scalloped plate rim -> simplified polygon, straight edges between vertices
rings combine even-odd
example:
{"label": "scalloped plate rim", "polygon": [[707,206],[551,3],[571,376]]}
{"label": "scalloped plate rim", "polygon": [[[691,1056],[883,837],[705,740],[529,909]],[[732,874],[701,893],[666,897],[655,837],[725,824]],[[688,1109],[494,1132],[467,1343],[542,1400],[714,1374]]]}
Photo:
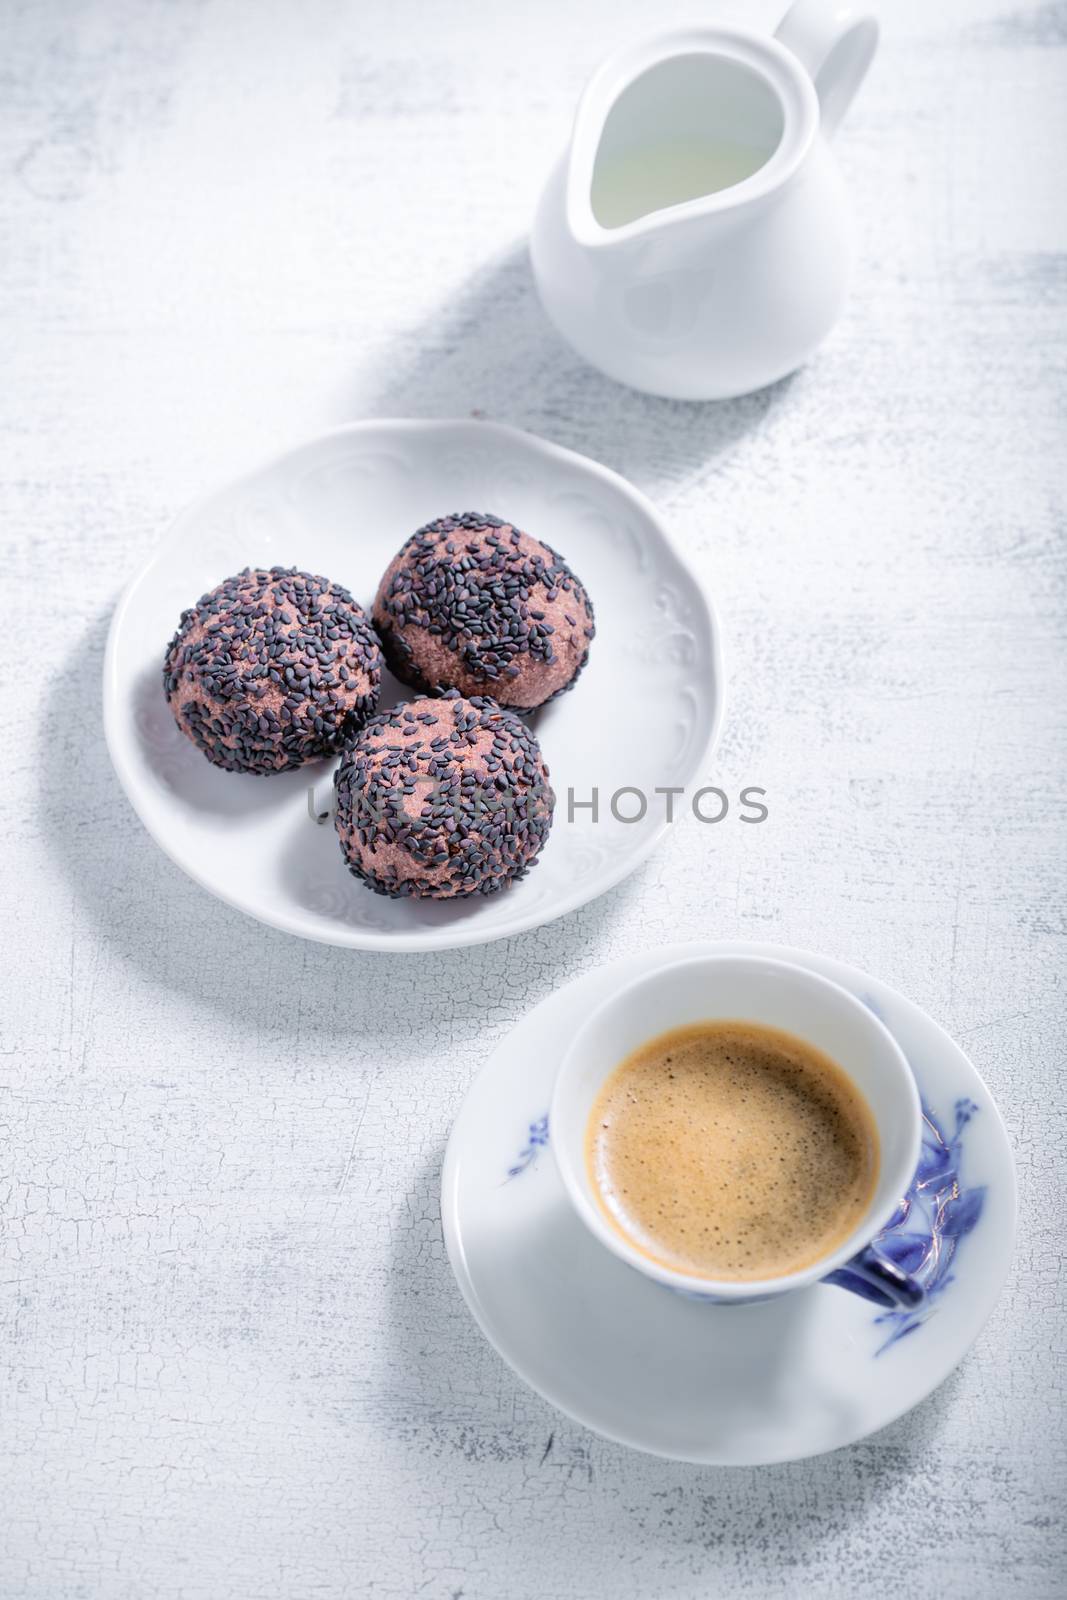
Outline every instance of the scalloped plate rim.
{"label": "scalloped plate rim", "polygon": [[478,946],[520,934],[569,914],[617,886],[650,857],[671,825],[665,821],[649,831],[615,867],[609,867],[592,888],[583,887],[532,907],[528,912],[487,930],[478,930],[474,920],[436,929],[404,931],[392,934],[345,924],[327,929],[291,916],[273,916],[224,889],[175,849],[141,797],[141,784],[119,736],[122,719],[117,657],[122,627],[145,580],[168,555],[173,537],[221,496],[243,489],[292,458],[336,440],[399,432],[444,434],[459,430],[506,439],[548,459],[575,465],[583,472],[611,485],[643,514],[690,583],[703,611],[711,660],[710,713],[706,737],[696,748],[687,776],[689,782],[716,749],[725,713],[726,688],[721,628],[714,603],[652,501],[620,473],[586,455],[513,425],[484,418],[365,418],[331,427],[278,451],[238,476],[216,482],[171,518],[162,537],[123,589],[109,624],[103,668],[103,715],[105,739],[112,765],[131,806],[149,835],[177,867],[215,898],[256,921],[290,935],[334,947],[400,953],[415,953]]}

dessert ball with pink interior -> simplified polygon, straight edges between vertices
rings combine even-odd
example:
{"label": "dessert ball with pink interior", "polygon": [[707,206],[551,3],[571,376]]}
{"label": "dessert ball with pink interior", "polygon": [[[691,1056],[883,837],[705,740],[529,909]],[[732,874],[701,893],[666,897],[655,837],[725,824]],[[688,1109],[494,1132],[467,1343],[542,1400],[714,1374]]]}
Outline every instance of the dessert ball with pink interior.
{"label": "dessert ball with pink interior", "polygon": [[336,824],[343,856],[351,872],[377,893],[392,897],[454,898],[496,892],[521,878],[535,863],[551,827],[554,797],[537,740],[518,716],[485,697],[464,698],[454,690],[438,697],[419,698],[373,718],[346,751],[336,774]]}
{"label": "dessert ball with pink interior", "polygon": [[404,544],[383,575],[372,613],[390,669],[406,684],[428,694],[455,687],[465,696],[487,696],[516,709],[535,709],[571,687],[585,665],[595,630],[593,606],[581,582],[554,549],[495,516],[468,511],[440,518],[422,527]]}
{"label": "dessert ball with pink interior", "polygon": [[167,648],[163,670],[164,691],[179,727],[213,764],[230,771],[267,775],[298,767],[308,761],[333,755],[360,729],[378,704],[382,652],[366,614],[344,587],[294,568],[275,568],[249,568],[217,585],[181,616],[179,628]]}

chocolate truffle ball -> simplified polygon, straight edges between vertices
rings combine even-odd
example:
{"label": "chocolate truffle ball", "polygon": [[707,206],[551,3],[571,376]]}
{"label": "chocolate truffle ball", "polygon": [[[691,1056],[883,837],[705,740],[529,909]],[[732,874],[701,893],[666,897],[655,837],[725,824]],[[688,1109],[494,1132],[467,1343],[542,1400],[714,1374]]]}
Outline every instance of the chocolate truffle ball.
{"label": "chocolate truffle ball", "polygon": [[522,877],[535,862],[551,827],[554,797],[537,741],[519,717],[485,697],[466,699],[453,690],[441,697],[417,699],[373,718],[345,753],[335,777],[337,803],[336,824],[343,854],[350,871],[380,895],[445,899],[496,892]]}
{"label": "chocolate truffle ball", "polygon": [[389,667],[403,683],[430,694],[452,686],[465,695],[489,695],[503,705],[524,709],[536,708],[571,687],[585,664],[595,630],[593,608],[584,588],[559,555],[547,545],[493,516],[470,512],[440,518],[417,531],[400,550],[381,579],[373,614]]}
{"label": "chocolate truffle ball", "polygon": [[163,670],[164,692],[179,726],[213,764],[231,771],[271,775],[335,753],[361,728],[378,703],[382,657],[374,631],[363,610],[345,588],[292,567],[248,568],[205,594],[193,608],[182,613],[180,625],[167,650]]}

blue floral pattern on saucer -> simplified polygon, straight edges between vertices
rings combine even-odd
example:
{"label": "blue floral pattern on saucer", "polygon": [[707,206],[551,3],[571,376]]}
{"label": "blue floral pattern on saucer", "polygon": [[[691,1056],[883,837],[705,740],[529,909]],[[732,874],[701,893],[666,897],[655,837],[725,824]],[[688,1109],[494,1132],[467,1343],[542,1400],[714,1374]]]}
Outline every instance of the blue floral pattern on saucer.
{"label": "blue floral pattern on saucer", "polygon": [[[985,1187],[964,1188],[960,1180],[963,1132],[980,1107],[965,1097],[955,1102],[953,1131],[946,1135],[924,1103],[922,1147],[915,1177],[887,1227],[874,1241],[875,1250],[920,1282],[927,1293],[925,1302],[915,1310],[896,1309],[882,1312],[874,1322],[890,1330],[877,1355],[917,1329],[930,1317],[940,1296],[953,1280],[952,1264],[962,1239],[973,1230],[980,1218],[985,1198]],[[868,1298],[865,1284],[844,1266],[827,1279]]]}
{"label": "blue floral pattern on saucer", "polygon": [[505,1181],[510,1181],[525,1172],[536,1160],[542,1148],[548,1145],[549,1139],[548,1124],[549,1120],[547,1112],[540,1117],[529,1123],[527,1131],[527,1142],[520,1151],[514,1164],[508,1169]]}

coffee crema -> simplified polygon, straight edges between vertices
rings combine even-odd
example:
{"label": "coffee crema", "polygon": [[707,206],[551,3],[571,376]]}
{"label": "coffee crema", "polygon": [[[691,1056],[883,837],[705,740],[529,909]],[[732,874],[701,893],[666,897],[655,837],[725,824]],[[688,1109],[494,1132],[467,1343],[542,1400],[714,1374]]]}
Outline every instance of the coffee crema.
{"label": "coffee crema", "polygon": [[590,1114],[586,1137],[587,1172],[604,1213],[627,1241],[654,1262],[681,1272],[727,1281],[766,1280],[809,1267],[833,1251],[859,1224],[875,1192],[880,1149],[873,1116],[862,1094],[831,1058],[792,1034],[742,1020],[699,1023],[664,1033],[640,1046],[605,1080]]}

